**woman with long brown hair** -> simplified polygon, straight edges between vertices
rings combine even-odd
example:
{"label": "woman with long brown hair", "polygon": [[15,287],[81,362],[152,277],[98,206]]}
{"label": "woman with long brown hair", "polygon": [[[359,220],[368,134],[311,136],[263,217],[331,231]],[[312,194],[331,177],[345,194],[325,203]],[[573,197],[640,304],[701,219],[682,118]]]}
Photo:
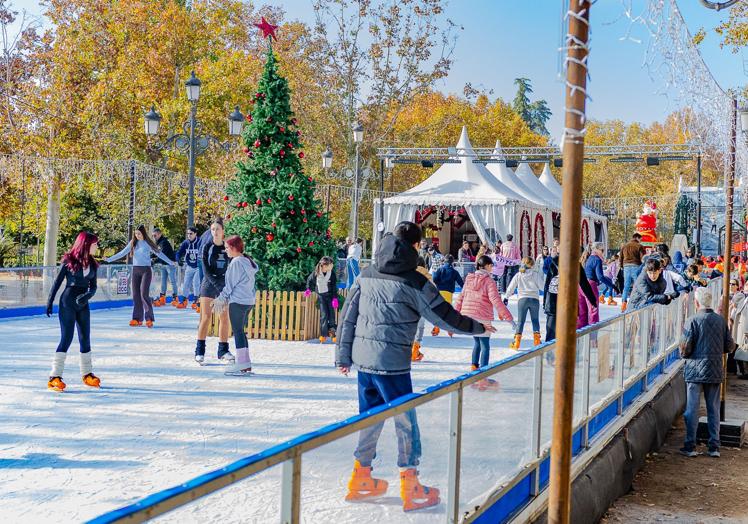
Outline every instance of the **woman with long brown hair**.
{"label": "woman with long brown hair", "polygon": [[132,255],[133,259],[132,264],[133,266],[131,284],[133,300],[133,314],[129,325],[134,327],[142,325],[144,320],[148,328],[153,327],[154,320],[153,308],[150,297],[150,287],[152,278],[151,255],[155,255],[172,267],[176,264],[163,254],[149,235],[144,225],[140,225],[133,233],[131,241],[118,253],[106,259],[107,263]]}
{"label": "woman with long brown hair", "polygon": [[54,356],[52,369],[49,377],[48,388],[60,392],[64,390],[66,386],[62,378],[67,351],[71,345],[76,327],[80,344],[80,367],[83,383],[92,387],[100,387],[100,379],[93,374],[90,341],[90,311],[88,303],[97,291],[97,272],[98,264],[92,255],[98,250],[98,236],[82,230],[78,235],[73,246],[63,257],[59,272],[49,295],[46,311],[48,317],[52,316],[55,297],[64,280],[66,284],[60,298],[58,315],[61,329],[61,338]]}

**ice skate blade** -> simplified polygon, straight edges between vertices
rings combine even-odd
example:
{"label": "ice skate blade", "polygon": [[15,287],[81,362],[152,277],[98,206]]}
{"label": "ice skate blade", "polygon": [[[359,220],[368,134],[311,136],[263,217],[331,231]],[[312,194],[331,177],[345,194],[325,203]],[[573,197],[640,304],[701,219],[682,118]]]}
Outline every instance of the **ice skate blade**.
{"label": "ice skate blade", "polygon": [[239,370],[237,371],[233,371],[229,370],[224,372],[225,377],[226,376],[252,376],[256,374],[250,370],[251,371],[243,371]]}
{"label": "ice skate blade", "polygon": [[408,512],[415,511],[432,507],[436,506],[441,503],[441,498],[437,498],[434,500],[426,500],[422,502],[412,502],[403,505],[403,511]]}
{"label": "ice skate blade", "polygon": [[380,492],[377,491],[368,493],[348,493],[345,498],[345,501],[351,503],[359,503],[372,501],[380,498],[386,495],[386,490]]}

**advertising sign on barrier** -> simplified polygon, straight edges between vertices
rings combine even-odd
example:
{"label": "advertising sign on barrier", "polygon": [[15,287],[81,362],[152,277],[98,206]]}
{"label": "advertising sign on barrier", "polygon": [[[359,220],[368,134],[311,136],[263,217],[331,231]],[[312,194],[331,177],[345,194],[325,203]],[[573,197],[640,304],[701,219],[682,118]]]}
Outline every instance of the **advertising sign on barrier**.
{"label": "advertising sign on barrier", "polygon": [[129,292],[129,271],[121,271],[117,273],[117,295],[127,295]]}

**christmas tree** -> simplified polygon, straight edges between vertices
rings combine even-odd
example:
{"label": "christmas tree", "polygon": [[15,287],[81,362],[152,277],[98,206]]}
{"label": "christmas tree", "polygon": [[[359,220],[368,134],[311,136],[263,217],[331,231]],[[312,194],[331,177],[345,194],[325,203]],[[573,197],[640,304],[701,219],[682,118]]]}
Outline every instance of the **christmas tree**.
{"label": "christmas tree", "polygon": [[272,51],[273,27],[263,19],[258,25],[268,40],[267,58],[257,92],[251,102],[251,108],[243,134],[245,160],[237,164],[238,172],[228,185],[225,200],[232,208],[227,221],[227,233],[240,235],[245,242],[246,250],[260,266],[257,283],[259,289],[286,290],[303,290],[308,275],[322,256],[334,254],[327,215],[321,211],[321,202],[314,198],[315,181],[311,177],[305,176],[301,164],[304,155],[300,131],[290,105],[290,92],[286,79],[278,73],[276,58]]}

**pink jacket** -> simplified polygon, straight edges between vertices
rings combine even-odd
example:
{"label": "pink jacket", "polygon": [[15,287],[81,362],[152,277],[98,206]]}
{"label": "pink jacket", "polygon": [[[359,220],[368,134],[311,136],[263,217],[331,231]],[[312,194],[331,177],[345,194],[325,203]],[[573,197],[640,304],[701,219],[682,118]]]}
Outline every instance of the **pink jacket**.
{"label": "pink jacket", "polygon": [[494,320],[494,309],[498,312],[499,318],[503,320],[512,320],[512,315],[504,304],[494,282],[489,273],[484,270],[480,270],[467,275],[461,292],[457,299],[455,309],[463,314],[476,320]]}

